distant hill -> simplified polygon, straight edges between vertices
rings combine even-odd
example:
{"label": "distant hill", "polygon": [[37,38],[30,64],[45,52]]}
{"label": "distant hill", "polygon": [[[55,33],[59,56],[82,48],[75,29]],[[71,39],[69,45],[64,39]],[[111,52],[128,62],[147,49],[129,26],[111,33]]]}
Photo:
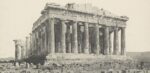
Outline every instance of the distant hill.
{"label": "distant hill", "polygon": [[[127,52],[127,56],[129,56],[140,61],[146,62],[150,62],[150,51],[148,52]],[[3,62],[14,61],[14,58],[10,57],[6,58],[0,58],[0,62]]]}
{"label": "distant hill", "polygon": [[129,56],[140,61],[146,62],[150,62],[150,52],[127,52],[127,56]]}

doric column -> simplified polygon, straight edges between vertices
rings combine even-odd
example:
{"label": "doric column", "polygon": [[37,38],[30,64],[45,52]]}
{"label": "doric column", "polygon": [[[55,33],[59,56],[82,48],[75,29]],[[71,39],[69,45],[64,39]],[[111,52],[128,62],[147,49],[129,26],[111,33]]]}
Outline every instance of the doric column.
{"label": "doric column", "polygon": [[105,26],[104,31],[104,55],[108,55],[109,53],[109,27],[107,26]]}
{"label": "doric column", "polygon": [[109,53],[111,56],[112,52],[112,42],[111,35],[111,31],[109,34]]}
{"label": "doric column", "polygon": [[67,25],[66,38],[66,43],[67,53],[71,53],[71,36],[70,25]]}
{"label": "doric column", "polygon": [[88,28],[88,23],[84,23],[84,53],[89,54],[89,28],[88,30],[89,26]]}
{"label": "doric column", "polygon": [[82,34],[83,32],[82,27],[79,22],[77,33],[78,31],[78,53],[83,53],[83,52],[82,48],[83,50],[82,45],[82,41],[83,43],[82,38]]}
{"label": "doric column", "polygon": [[33,50],[32,48],[33,52],[33,55],[37,54],[35,53],[36,47],[35,49],[36,42],[35,44],[36,38],[35,32],[33,32],[33,40],[32,38],[33,42],[32,44],[33,46]]}
{"label": "doric column", "polygon": [[46,56],[47,53],[47,33],[46,29],[47,27],[45,25],[44,30],[44,45],[45,49],[44,50]]}
{"label": "doric column", "polygon": [[34,47],[35,51],[35,56],[38,55],[38,32],[36,30],[35,35],[35,49]]}
{"label": "doric column", "polygon": [[118,27],[116,27],[114,31],[114,55],[118,55],[119,53],[119,45],[118,32]]}
{"label": "doric column", "polygon": [[72,27],[72,47],[73,53],[78,53],[78,47],[77,34],[77,22],[73,22]]}
{"label": "doric column", "polygon": [[33,36],[32,35],[34,34],[30,33],[30,55],[32,55],[33,51],[33,43],[32,45],[33,40]]}
{"label": "doric column", "polygon": [[44,38],[43,40],[44,36],[44,31],[42,26],[41,29],[41,39],[40,37],[41,43],[40,42],[41,46],[41,55],[44,55]]}
{"label": "doric column", "polygon": [[95,54],[99,54],[100,49],[99,42],[99,28],[98,24],[95,24],[95,46],[94,50]]}
{"label": "doric column", "polygon": [[61,38],[60,43],[61,49],[61,53],[66,53],[66,35],[65,37],[66,29],[66,24],[64,20],[61,20]]}
{"label": "doric column", "polygon": [[121,55],[126,55],[125,42],[125,27],[122,27],[121,30]]}
{"label": "doric column", "polygon": [[55,53],[55,38],[54,29],[55,19],[53,18],[49,18],[48,21],[48,49],[49,53]]}
{"label": "doric column", "polygon": [[29,55],[29,46],[30,40],[29,42],[29,37],[26,37],[26,56],[28,59]]}
{"label": "doric column", "polygon": [[24,59],[25,57],[25,50],[23,46],[21,46],[21,59]]}
{"label": "doric column", "polygon": [[21,58],[22,53],[21,55],[21,49],[20,40],[13,40],[15,43],[15,61],[18,62]]}

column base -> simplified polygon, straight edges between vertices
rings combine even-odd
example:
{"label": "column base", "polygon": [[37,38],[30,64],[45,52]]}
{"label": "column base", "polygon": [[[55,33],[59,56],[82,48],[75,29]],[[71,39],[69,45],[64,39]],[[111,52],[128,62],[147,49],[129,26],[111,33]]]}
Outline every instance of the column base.
{"label": "column base", "polygon": [[89,54],[89,49],[84,49],[84,52],[85,54]]}

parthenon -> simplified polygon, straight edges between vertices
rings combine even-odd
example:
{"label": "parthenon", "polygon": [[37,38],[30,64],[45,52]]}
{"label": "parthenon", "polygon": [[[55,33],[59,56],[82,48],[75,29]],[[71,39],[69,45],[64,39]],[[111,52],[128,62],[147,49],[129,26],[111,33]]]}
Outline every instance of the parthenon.
{"label": "parthenon", "polygon": [[[22,49],[26,52],[20,51],[16,51],[23,54],[16,54],[16,57],[20,59],[26,59],[32,57],[44,57],[50,54],[63,53],[68,54],[66,53],[81,54],[85,54],[106,55],[122,55],[122,56],[126,55],[125,38],[126,34],[125,36],[126,22],[128,21],[128,17],[126,16],[118,16],[102,8],[100,9],[91,5],[92,4],[81,4],[69,3],[64,6],[59,5],[54,3],[47,3],[45,7],[41,12],[41,15],[35,23],[33,23],[32,31],[29,36],[26,37],[26,40],[23,45],[21,42],[21,45],[17,43],[14,45],[20,46],[20,48],[16,47],[16,50]],[[19,42],[19,40],[15,40],[15,42]]]}

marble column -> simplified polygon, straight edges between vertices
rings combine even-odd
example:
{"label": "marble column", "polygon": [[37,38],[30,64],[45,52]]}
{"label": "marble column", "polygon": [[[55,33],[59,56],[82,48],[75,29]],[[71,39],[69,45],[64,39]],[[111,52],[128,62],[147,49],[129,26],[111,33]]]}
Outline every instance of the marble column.
{"label": "marble column", "polygon": [[53,18],[49,18],[48,21],[48,49],[49,53],[55,53],[55,38],[54,29],[55,19]]}
{"label": "marble column", "polygon": [[95,46],[94,50],[95,54],[97,54],[98,55],[100,50],[99,41],[99,25],[97,24],[95,24]]}
{"label": "marble column", "polygon": [[77,22],[73,22],[72,27],[72,47],[73,53],[78,53],[78,47],[77,34]]}
{"label": "marble column", "polygon": [[29,55],[29,44],[30,40],[29,42],[29,37],[26,37],[26,56],[28,59]]}
{"label": "marble column", "polygon": [[112,42],[111,35],[111,31],[109,34],[109,53],[111,56],[112,52]]}
{"label": "marble column", "polygon": [[35,35],[35,56],[38,55],[38,32],[36,30]]}
{"label": "marble column", "polygon": [[61,20],[61,38],[60,43],[61,49],[61,53],[66,53],[66,33],[65,35],[66,31],[66,24],[64,20]]}
{"label": "marble column", "polygon": [[[82,30],[82,26],[80,25],[78,25],[78,31],[77,29],[78,33],[78,53],[83,53],[83,52],[82,48],[83,50],[82,45],[82,41],[83,43],[82,39],[82,35],[83,31]],[[80,23],[79,22],[79,24],[80,24]]]}
{"label": "marble column", "polygon": [[15,44],[15,61],[18,62],[21,58],[22,53],[21,55],[21,49],[20,40],[13,40]]}
{"label": "marble column", "polygon": [[29,34],[29,40],[28,45],[29,57],[31,56],[31,38]]}
{"label": "marble column", "polygon": [[119,38],[118,33],[118,27],[116,27],[114,31],[114,55],[118,55],[119,53],[119,41],[118,36]]}
{"label": "marble column", "polygon": [[88,25],[90,25],[88,23],[84,23],[84,52],[85,54],[89,54],[89,29]]}
{"label": "marble column", "polygon": [[46,29],[47,27],[45,25],[44,30],[44,46],[45,50],[44,48],[45,56],[47,53],[47,33]]}
{"label": "marble column", "polygon": [[32,35],[34,34],[30,33],[30,55],[32,55],[33,51],[33,43],[32,45],[33,40],[33,36]]}
{"label": "marble column", "polygon": [[108,55],[109,53],[109,27],[107,26],[105,26],[104,31],[104,55]]}
{"label": "marble column", "polygon": [[43,55],[44,53],[44,46],[43,42],[44,44],[43,40],[43,36],[44,38],[43,33],[43,27],[41,27],[40,34],[41,38],[40,36],[40,46],[41,44],[40,49],[40,55]]}
{"label": "marble column", "polygon": [[33,55],[37,54],[35,53],[36,47],[35,49],[36,41],[35,43],[36,39],[36,36],[34,31],[33,34],[33,44],[32,42],[33,48]]}
{"label": "marble column", "polygon": [[121,55],[126,55],[125,42],[125,27],[122,27],[121,30]]}
{"label": "marble column", "polygon": [[25,50],[23,46],[21,46],[21,59],[24,59],[25,57]]}
{"label": "marble column", "polygon": [[66,38],[66,45],[67,53],[71,53],[71,36],[70,25],[67,25]]}

